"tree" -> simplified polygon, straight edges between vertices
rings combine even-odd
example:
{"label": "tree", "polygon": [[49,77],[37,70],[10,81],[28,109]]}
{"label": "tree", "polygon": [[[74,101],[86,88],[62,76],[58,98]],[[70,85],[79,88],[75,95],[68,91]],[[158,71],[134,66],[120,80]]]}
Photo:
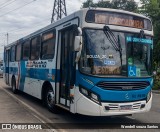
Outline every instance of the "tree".
{"label": "tree", "polygon": [[133,0],[114,0],[112,1],[112,5],[113,7],[112,8],[117,9],[128,10],[126,11],[136,12],[138,7],[137,3]]}
{"label": "tree", "polygon": [[106,1],[99,1],[99,2],[95,4],[97,8],[98,7],[107,8],[111,8],[112,6],[112,4],[110,2]]}
{"label": "tree", "polygon": [[85,2],[83,2],[83,8],[86,8],[92,6],[90,7],[94,7],[93,0],[88,0]]}
{"label": "tree", "polygon": [[120,9],[129,11],[136,12],[137,10],[138,5],[137,4],[134,0],[113,0],[112,2],[106,1],[101,0],[96,3],[93,3],[93,0],[87,0],[85,3],[84,1],[82,6],[83,8],[92,7],[98,7],[107,8]]}

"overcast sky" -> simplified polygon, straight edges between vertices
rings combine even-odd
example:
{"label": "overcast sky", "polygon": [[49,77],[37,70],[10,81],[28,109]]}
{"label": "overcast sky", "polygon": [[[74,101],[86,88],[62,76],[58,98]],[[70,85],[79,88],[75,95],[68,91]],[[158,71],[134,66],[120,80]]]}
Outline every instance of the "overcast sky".
{"label": "overcast sky", "polygon": [[[35,31],[49,24],[50,24],[53,8],[54,0],[0,0],[0,54],[4,53],[3,52],[3,46],[7,44],[7,39],[6,35],[8,32],[9,39],[9,43],[13,42],[18,39]],[[87,0],[66,0],[67,12],[67,14],[71,14],[73,12],[77,10],[79,10],[82,5],[82,1],[83,2]],[[95,3],[98,0],[94,0]],[[2,56],[1,54],[0,57]]]}

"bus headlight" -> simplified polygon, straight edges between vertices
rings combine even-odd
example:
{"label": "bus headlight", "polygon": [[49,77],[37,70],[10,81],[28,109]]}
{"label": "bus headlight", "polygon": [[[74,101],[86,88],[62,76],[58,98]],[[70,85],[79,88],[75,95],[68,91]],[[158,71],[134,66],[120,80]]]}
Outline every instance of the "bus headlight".
{"label": "bus headlight", "polygon": [[97,94],[93,93],[93,92],[88,90],[85,88],[81,86],[79,86],[79,91],[85,96],[91,100],[99,104],[100,104],[99,98]]}
{"label": "bus headlight", "polygon": [[96,94],[92,93],[91,94],[91,98],[98,101],[98,96]]}
{"label": "bus headlight", "polygon": [[86,96],[88,96],[88,91],[86,89],[82,88],[80,88],[80,92]]}
{"label": "bus headlight", "polygon": [[150,91],[147,96],[146,102],[148,102],[150,100],[151,96],[151,91]]}

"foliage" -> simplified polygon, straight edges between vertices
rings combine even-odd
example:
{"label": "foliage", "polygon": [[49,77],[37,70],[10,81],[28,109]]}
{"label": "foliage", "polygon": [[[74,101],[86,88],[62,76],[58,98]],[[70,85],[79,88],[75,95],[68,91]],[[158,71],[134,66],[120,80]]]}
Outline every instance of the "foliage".
{"label": "foliage", "polygon": [[160,69],[158,67],[157,71],[157,75],[155,76],[154,77],[154,84],[153,89],[156,90],[160,90]]}
{"label": "foliage", "polygon": [[83,6],[81,7],[85,8],[89,7],[91,7],[89,6],[94,7],[93,0],[88,0],[85,2],[83,2]]}
{"label": "foliage", "polygon": [[138,5],[137,4],[134,0],[115,0],[111,2],[112,4],[112,8],[117,9],[128,10],[126,11],[136,12],[137,10]]}
{"label": "foliage", "polygon": [[160,81],[156,81],[158,80],[154,81],[153,89],[156,90],[160,90]]}
{"label": "foliage", "polygon": [[110,8],[117,9],[121,9],[129,11],[136,12],[137,10],[138,5],[136,3],[134,0],[113,0],[112,2],[106,1],[101,0],[96,3],[93,3],[93,0],[87,0],[85,3],[84,1],[82,7],[84,8],[91,7],[95,7]]}

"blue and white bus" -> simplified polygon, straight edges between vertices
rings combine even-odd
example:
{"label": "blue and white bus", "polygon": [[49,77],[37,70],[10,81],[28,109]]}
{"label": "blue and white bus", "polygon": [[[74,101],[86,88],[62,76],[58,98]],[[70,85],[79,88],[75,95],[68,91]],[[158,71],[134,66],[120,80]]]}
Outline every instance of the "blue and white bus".
{"label": "blue and white bus", "polygon": [[13,92],[22,91],[41,100],[45,103],[49,110],[56,112],[58,107],[63,108],[71,112],[85,115],[98,116],[127,115],[146,112],[150,110],[152,101],[152,95],[151,91],[153,83],[152,70],[153,31],[151,20],[145,16],[121,10],[98,8],[94,9],[83,9],[76,12],[27,36],[20,39],[6,46],[4,50],[4,78],[6,83],[12,87]]}

